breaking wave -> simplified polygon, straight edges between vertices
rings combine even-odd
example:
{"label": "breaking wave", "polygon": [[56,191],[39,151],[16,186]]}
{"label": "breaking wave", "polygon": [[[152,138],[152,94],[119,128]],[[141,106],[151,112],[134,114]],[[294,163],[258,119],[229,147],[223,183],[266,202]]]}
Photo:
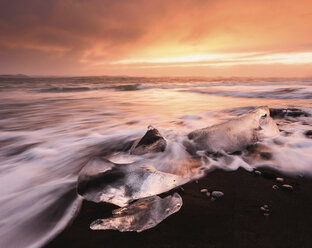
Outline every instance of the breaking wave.
{"label": "breaking wave", "polygon": [[[312,143],[311,134],[312,126],[311,81],[290,82],[272,81],[266,82],[262,80],[255,82],[226,80],[216,81],[194,80],[127,78],[108,78],[32,79],[15,79],[15,81],[0,81],[0,178],[0,247],[41,247],[66,227],[79,211],[82,200],[76,193],[77,178],[80,170],[94,157],[104,157],[117,164],[132,163],[155,169],[157,173],[168,173],[182,178],[181,184],[204,175],[215,168],[227,170],[235,170],[240,167],[251,170],[260,166],[267,166],[292,175],[312,176]],[[275,119],[281,132],[279,137],[265,140],[239,153],[231,154],[209,154],[200,151],[196,160],[185,150],[184,141],[188,133],[196,129],[212,125],[245,113],[255,106],[268,105],[277,109]],[[142,137],[150,123],[157,128],[167,141],[167,147],[164,153],[147,154],[139,156],[119,151],[134,139]],[[294,105],[287,111],[288,105]]]}

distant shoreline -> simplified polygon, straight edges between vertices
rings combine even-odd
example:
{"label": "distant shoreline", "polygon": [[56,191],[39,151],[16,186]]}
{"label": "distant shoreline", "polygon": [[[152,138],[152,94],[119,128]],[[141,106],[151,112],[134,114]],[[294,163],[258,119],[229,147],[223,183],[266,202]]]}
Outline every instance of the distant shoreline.
{"label": "distant shoreline", "polygon": [[235,76],[156,76],[147,76],[125,75],[37,75],[15,74],[0,74],[0,78],[102,78],[100,77],[109,78],[149,78],[153,79],[158,78],[180,79],[201,80],[199,79],[206,80],[252,80],[293,80],[312,79],[312,76],[294,77],[275,77],[277,76],[272,77],[268,76],[262,77]]}
{"label": "distant shoreline", "polygon": [[0,74],[0,78],[29,78],[29,76],[24,74]]}

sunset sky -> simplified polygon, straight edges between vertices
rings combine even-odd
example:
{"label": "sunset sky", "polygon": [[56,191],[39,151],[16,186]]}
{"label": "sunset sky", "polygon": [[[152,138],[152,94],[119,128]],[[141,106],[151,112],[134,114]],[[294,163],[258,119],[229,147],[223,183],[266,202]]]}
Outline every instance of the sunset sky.
{"label": "sunset sky", "polygon": [[252,0],[248,1],[228,0],[0,0],[0,74],[10,74],[21,73],[33,75],[126,75],[149,76],[276,76],[312,77],[312,0]]}

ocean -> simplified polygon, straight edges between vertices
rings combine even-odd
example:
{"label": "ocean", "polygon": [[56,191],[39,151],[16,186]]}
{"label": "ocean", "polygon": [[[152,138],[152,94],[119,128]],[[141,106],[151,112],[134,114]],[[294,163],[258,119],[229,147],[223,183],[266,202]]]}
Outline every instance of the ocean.
{"label": "ocean", "polygon": [[[145,161],[159,171],[179,175],[191,175],[194,166],[187,163],[183,141],[191,131],[216,124],[241,115],[259,106],[267,106],[273,109],[283,109],[286,114],[281,118],[274,118],[281,132],[279,137],[264,140],[260,143],[269,150],[270,156],[246,160],[240,156],[228,154],[228,159],[207,159],[200,162],[208,171],[214,169],[235,170],[241,167],[250,170],[264,165],[288,174],[312,177],[312,141],[310,133],[312,129],[312,79],[291,78],[177,78],[107,77],[33,77],[9,78],[1,77],[0,82],[0,242],[0,247],[41,247],[67,226],[74,218],[79,211],[82,199],[76,192],[78,172],[87,164],[90,158],[104,155],[114,163],[132,163]],[[132,156],[126,153],[115,152],[115,148],[129,141],[143,136],[150,124],[157,129],[168,142],[166,152],[156,155]],[[304,114],[295,115],[287,114],[287,109]],[[190,176],[189,180],[196,179]]]}

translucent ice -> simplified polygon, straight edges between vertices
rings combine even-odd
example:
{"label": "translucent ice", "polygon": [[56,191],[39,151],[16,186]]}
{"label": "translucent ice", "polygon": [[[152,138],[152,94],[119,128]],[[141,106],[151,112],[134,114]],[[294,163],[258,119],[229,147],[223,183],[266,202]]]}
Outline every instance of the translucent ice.
{"label": "translucent ice", "polygon": [[188,134],[188,138],[193,141],[196,150],[206,150],[210,152],[217,152],[221,151],[232,152],[243,150],[248,145],[252,144],[263,138],[269,137],[273,138],[279,135],[279,130],[275,122],[270,116],[270,112],[268,107],[264,106],[255,109],[243,115],[223,123],[194,131]]}
{"label": "translucent ice", "polygon": [[95,158],[88,163],[80,172],[78,180],[78,193],[86,199],[95,202],[106,202],[121,206],[125,206],[131,201],[155,195],[166,192],[190,180],[191,179],[169,173],[165,173],[157,170],[151,166],[147,167],[145,161],[131,163],[129,164],[117,164],[101,158]]}
{"label": "translucent ice", "polygon": [[91,223],[90,228],[93,230],[107,230],[109,229],[118,230],[121,232],[129,231],[133,231],[140,232],[151,228],[157,225],[169,216],[174,213],[179,211],[182,205],[182,199],[178,193],[174,193],[172,196],[168,196],[162,199],[158,196],[153,196],[148,198],[142,199],[126,207],[120,208],[113,211],[113,217],[105,219],[98,219]]}

